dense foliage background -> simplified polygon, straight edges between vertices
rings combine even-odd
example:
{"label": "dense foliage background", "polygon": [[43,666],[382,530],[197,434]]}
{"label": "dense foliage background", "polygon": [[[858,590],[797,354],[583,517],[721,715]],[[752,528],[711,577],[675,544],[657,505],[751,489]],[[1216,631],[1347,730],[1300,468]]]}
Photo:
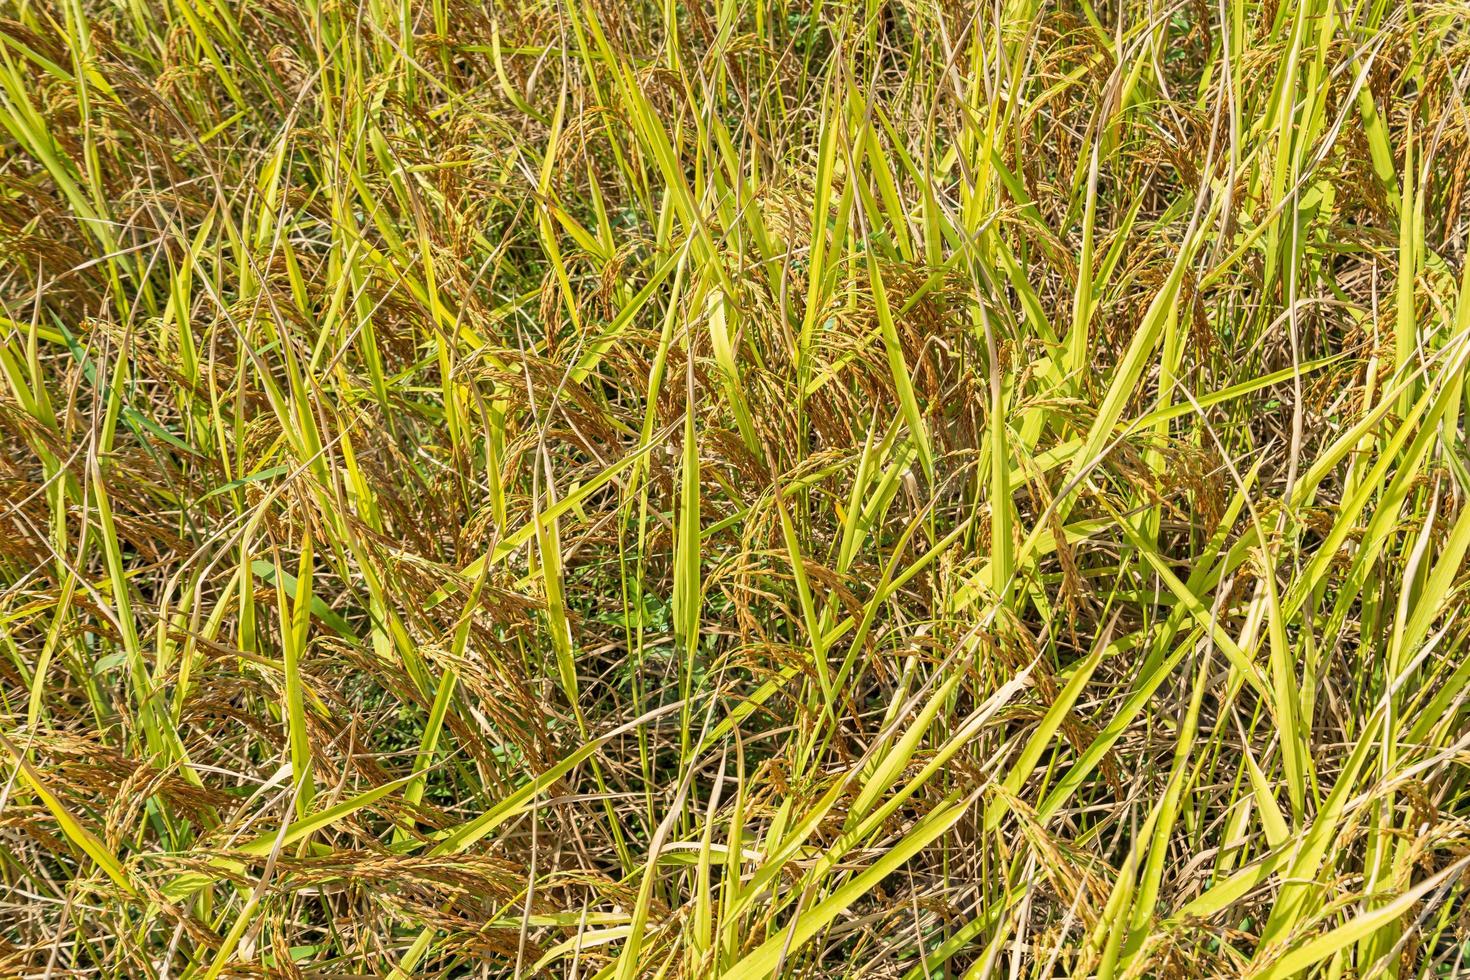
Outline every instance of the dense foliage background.
{"label": "dense foliage background", "polygon": [[1470,860],[1467,394],[1470,8],[1461,2],[1064,0],[691,0],[0,0],[0,976],[148,977],[1436,977],[1470,975],[1464,872]]}

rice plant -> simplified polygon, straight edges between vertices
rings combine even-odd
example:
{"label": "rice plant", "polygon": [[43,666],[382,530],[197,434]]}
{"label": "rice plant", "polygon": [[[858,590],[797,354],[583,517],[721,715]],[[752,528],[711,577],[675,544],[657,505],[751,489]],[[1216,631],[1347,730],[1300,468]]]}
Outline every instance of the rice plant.
{"label": "rice plant", "polygon": [[0,0],[0,978],[287,978],[1404,978],[1470,977],[1470,465],[1466,427],[1470,355],[1470,5],[1460,0],[242,0]]}

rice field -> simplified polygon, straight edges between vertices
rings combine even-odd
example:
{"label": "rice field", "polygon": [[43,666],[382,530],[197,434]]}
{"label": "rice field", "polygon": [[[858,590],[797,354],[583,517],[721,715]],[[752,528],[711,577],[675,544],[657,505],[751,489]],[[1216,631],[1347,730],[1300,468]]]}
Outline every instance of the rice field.
{"label": "rice field", "polygon": [[1470,405],[1470,5],[1461,0],[239,0],[0,0],[0,978],[893,979],[1470,978]]}

